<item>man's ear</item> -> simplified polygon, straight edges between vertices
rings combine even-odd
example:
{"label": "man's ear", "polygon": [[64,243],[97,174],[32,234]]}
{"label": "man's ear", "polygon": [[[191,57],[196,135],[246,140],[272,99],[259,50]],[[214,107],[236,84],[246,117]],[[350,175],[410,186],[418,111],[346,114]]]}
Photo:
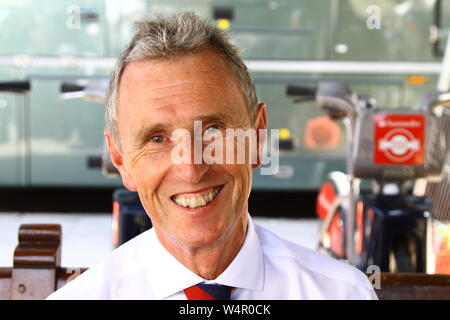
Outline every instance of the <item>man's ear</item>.
{"label": "man's ear", "polygon": [[110,155],[111,160],[113,164],[117,169],[121,175],[122,181],[125,187],[131,191],[137,191],[136,185],[133,178],[129,173],[124,163],[122,152],[116,144],[109,131],[104,130],[104,134],[106,139],[107,145]]}
{"label": "man's ear", "polygon": [[[255,121],[255,127],[257,135],[258,143],[257,141],[258,150],[258,154],[257,161],[255,164],[251,164],[253,169],[259,168],[262,164],[262,153],[264,145],[264,141],[266,140],[267,135],[266,128],[267,130],[268,120],[266,110],[266,105],[265,103],[261,103],[258,105],[258,109]],[[260,132],[261,128],[262,129],[264,130]]]}

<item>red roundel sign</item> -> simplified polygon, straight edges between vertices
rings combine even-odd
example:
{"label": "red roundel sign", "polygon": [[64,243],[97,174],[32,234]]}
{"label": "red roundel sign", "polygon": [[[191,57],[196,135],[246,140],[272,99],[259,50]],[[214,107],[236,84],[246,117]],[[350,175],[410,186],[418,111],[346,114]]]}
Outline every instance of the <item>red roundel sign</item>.
{"label": "red roundel sign", "polygon": [[425,123],[424,116],[415,114],[389,115],[379,114],[375,116],[375,145],[374,143],[375,150],[374,155],[376,164],[394,164],[423,165],[425,152],[424,153]]}

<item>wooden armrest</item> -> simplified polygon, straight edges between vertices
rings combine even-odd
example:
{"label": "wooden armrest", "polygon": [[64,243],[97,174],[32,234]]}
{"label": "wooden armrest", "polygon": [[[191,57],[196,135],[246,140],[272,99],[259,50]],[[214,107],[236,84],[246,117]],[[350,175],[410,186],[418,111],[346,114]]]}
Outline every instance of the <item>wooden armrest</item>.
{"label": "wooden armrest", "polygon": [[35,268],[42,269],[55,268],[59,267],[61,259],[61,248],[62,230],[61,225],[53,224],[38,224],[34,225],[30,224],[25,224],[20,226],[18,235],[19,243],[14,252],[14,268]]}
{"label": "wooden armrest", "polygon": [[55,224],[25,224],[20,226],[18,238],[19,242],[14,253],[14,267],[12,271],[10,298],[14,300],[31,299],[44,299],[49,295],[56,290],[57,286],[56,275],[57,277],[57,269],[60,265],[61,257],[61,248],[62,230],[61,225]]}

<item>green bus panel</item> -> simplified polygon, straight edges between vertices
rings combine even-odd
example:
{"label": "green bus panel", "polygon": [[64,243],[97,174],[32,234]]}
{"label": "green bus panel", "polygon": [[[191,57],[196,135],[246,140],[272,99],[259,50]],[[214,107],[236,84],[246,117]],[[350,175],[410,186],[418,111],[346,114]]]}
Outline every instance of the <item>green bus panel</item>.
{"label": "green bus panel", "polygon": [[28,99],[24,96],[10,93],[0,92],[0,185],[7,186],[23,186],[26,182],[25,171],[26,173],[25,165],[26,143],[24,122]]}
{"label": "green bus panel", "polygon": [[61,185],[70,186],[91,186],[114,185],[118,183],[103,176],[101,170],[88,168],[88,158],[92,156],[100,156],[102,152],[103,140],[103,126],[104,108],[102,104],[86,101],[81,99],[63,100],[59,99],[59,87],[62,81],[67,79],[51,79],[33,78],[32,83],[30,125],[31,130],[30,143],[31,153],[30,157],[31,185],[36,186]]}
{"label": "green bus panel", "polygon": [[[368,61],[409,61],[413,62],[436,61],[441,61],[441,57],[433,55],[433,45],[430,40],[430,28],[435,22],[435,1],[421,0],[378,1],[366,0],[351,0],[345,1],[331,0],[332,6],[337,13],[334,24],[332,40],[330,44],[330,60]],[[439,14],[444,24],[448,29],[449,25],[450,7],[447,1],[443,0]]]}
{"label": "green bus panel", "polygon": [[103,56],[105,49],[105,37],[103,24],[105,23],[103,1],[97,0],[37,0],[2,0],[0,4],[0,55],[34,55],[57,56]]}
{"label": "green bus panel", "polygon": [[301,0],[296,1],[286,0],[273,1],[261,0],[213,0],[209,1],[201,0],[172,1],[168,0],[122,1],[108,1],[106,8],[111,48],[112,55],[118,55],[128,43],[134,30],[132,22],[157,13],[168,14],[181,11],[194,11],[201,16],[213,21],[215,9],[230,9],[232,13],[228,30],[231,34],[234,42],[241,50],[244,57],[248,59],[325,59],[327,47],[327,35],[329,27],[329,19],[328,0],[319,0],[315,1]]}

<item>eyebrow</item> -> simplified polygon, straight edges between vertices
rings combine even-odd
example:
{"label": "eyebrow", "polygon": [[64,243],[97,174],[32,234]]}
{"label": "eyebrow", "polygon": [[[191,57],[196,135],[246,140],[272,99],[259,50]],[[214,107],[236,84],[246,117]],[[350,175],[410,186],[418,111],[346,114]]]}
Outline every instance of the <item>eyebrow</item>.
{"label": "eyebrow", "polygon": [[138,145],[140,145],[144,143],[150,136],[152,134],[156,132],[163,131],[168,131],[171,129],[171,125],[161,123],[157,123],[152,125],[142,127],[136,131],[135,135],[135,139],[134,139]]}
{"label": "eyebrow", "polygon": [[223,121],[225,122],[232,123],[236,122],[236,119],[232,118],[229,113],[221,112],[217,112],[209,115],[201,116],[197,119],[195,120],[200,120],[203,122]]}

